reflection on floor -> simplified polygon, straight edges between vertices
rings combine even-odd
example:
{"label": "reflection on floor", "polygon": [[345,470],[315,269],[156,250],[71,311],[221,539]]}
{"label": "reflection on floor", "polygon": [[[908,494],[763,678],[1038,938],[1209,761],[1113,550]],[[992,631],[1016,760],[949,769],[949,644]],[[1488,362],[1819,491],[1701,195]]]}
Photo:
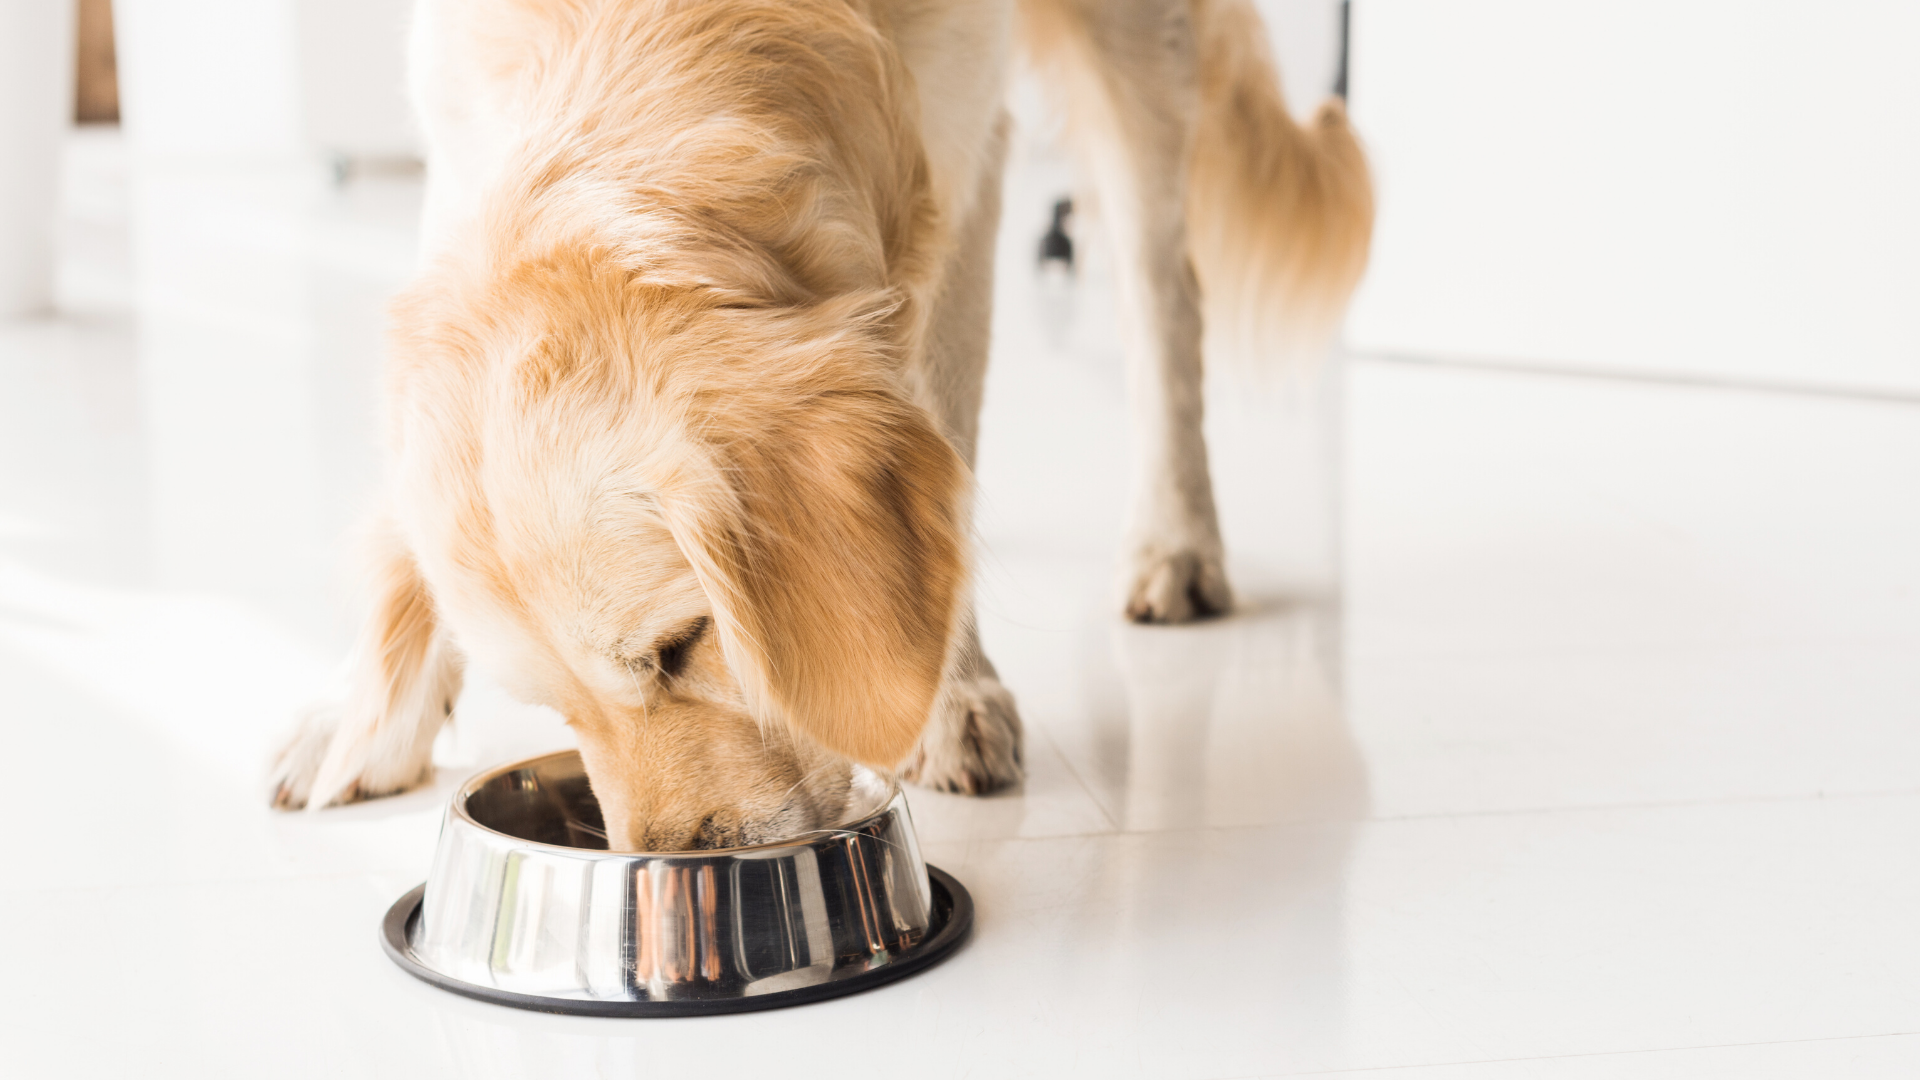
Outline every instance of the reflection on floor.
{"label": "reflection on floor", "polygon": [[515,704],[477,673],[431,790],[319,815],[272,815],[255,783],[260,756],[295,707],[323,691],[346,636],[331,578],[339,542],[375,478],[382,301],[408,274],[417,185],[373,176],[336,190],[304,174],[128,163],[110,136],[73,145],[60,319],[0,325],[0,809],[18,828],[0,907],[10,935],[0,1039],[20,1075],[532,1076],[845,1075],[1222,1078],[1393,1068],[1406,1077],[1914,1075],[1920,1057],[1920,513],[1920,411],[1907,406],[1414,366],[1358,359],[1287,379],[1218,372],[1210,421],[1240,610],[1192,628],[1136,628],[1117,620],[1112,566],[1124,509],[1127,437],[1099,243],[1083,236],[1081,277],[1035,276],[1030,251],[1065,180],[1059,161],[1031,153],[1013,173],[980,473],[980,607],[988,647],[1028,718],[1032,778],[1020,794],[980,800],[913,792],[925,852],[972,887],[981,911],[975,941],[943,968],[855,999],[748,1017],[615,1023],[524,1014],[451,997],[406,979],[380,956],[372,931],[386,905],[425,874],[445,793],[468,769],[567,742],[555,716]]}

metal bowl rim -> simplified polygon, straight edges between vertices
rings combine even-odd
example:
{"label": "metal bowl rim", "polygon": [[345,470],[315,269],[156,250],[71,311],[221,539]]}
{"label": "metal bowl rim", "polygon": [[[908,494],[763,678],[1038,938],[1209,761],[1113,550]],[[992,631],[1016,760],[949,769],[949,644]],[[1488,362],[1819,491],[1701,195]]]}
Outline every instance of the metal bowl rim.
{"label": "metal bowl rim", "polygon": [[844,978],[753,997],[654,1001],[608,998],[573,998],[526,994],[467,982],[428,966],[413,951],[407,930],[418,914],[425,883],[400,897],[387,911],[380,930],[381,950],[407,974],[439,989],[487,1003],[546,1013],[612,1018],[680,1017],[759,1011],[814,1003],[854,994],[906,978],[945,961],[971,938],[975,914],[971,893],[955,877],[930,864],[925,864],[930,889],[945,894],[948,902],[947,918],[924,940],[892,963]]}
{"label": "metal bowl rim", "polygon": [[[467,799],[482,786],[506,773],[533,766],[557,757],[579,755],[577,750],[559,750],[496,766],[469,777],[455,792],[450,804],[450,814],[465,826],[535,849],[563,853],[573,858],[716,859],[743,852],[758,853],[781,848],[802,849],[826,842],[832,837],[801,840],[774,841],[760,844],[710,849],[685,849],[673,851],[619,851],[548,844],[499,831],[477,821],[467,810]],[[816,831],[837,834],[855,831],[904,808],[904,791],[896,780],[886,779],[886,794],[877,809],[855,820]]]}

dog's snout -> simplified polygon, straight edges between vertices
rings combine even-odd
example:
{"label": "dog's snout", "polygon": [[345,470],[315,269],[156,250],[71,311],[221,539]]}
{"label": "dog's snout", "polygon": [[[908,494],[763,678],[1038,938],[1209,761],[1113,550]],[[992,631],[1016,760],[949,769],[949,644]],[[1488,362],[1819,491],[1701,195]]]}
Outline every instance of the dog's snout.
{"label": "dog's snout", "polygon": [[811,816],[803,806],[790,805],[770,814],[741,813],[735,810],[714,810],[692,820],[674,823],[657,821],[641,823],[625,831],[637,841],[631,845],[634,850],[663,852],[736,848],[787,839],[794,833],[805,829]]}
{"label": "dog's snout", "polygon": [[709,813],[702,819],[694,832],[690,846],[695,849],[707,850],[742,846],[742,840],[745,831],[737,818],[719,813]]}
{"label": "dog's snout", "polygon": [[849,798],[853,766],[806,742],[792,739],[779,729],[763,729],[748,713],[730,703],[710,703],[662,695],[650,709],[625,714],[604,708],[579,725],[583,762],[606,821],[609,845],[613,850],[658,852],[712,850],[778,842],[838,820]]}

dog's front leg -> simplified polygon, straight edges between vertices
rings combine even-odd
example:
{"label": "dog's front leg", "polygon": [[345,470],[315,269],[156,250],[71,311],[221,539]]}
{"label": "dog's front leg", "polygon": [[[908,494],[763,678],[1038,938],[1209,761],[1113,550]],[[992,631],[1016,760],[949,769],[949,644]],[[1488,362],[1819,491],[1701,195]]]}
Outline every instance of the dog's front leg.
{"label": "dog's front leg", "polygon": [[974,627],[967,625],[955,645],[955,654],[926,728],[913,753],[901,766],[901,775],[909,781],[939,790],[975,795],[997,791],[1020,781],[1023,776],[1023,727],[1013,697],[998,680],[997,672],[982,650]]}
{"label": "dog's front leg", "polygon": [[[975,192],[957,229],[929,315],[927,345],[910,372],[916,399],[936,417],[948,439],[970,468],[975,461],[980,410],[989,353],[992,308],[994,244],[1001,210],[1000,187],[1010,121],[1002,113],[996,121],[986,146]],[[925,731],[900,771],[907,780],[938,790],[980,795],[1009,787],[1023,779],[1022,752],[1023,728],[1016,704],[981,647],[969,600],[951,649],[948,666]]]}
{"label": "dog's front leg", "polygon": [[384,524],[370,535],[366,563],[370,608],[350,658],[344,698],[309,709],[278,752],[270,766],[268,791],[274,807],[289,809],[347,803],[405,791],[426,781],[432,774],[431,754],[435,735],[450,714],[462,685],[462,658],[437,614],[415,561],[396,533]]}

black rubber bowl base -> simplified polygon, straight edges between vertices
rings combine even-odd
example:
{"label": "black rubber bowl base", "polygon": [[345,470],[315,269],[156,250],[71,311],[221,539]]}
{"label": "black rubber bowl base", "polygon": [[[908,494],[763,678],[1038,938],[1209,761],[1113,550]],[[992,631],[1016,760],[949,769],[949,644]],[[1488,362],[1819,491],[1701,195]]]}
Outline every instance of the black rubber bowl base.
{"label": "black rubber bowl base", "polygon": [[522,994],[457,980],[425,966],[412,954],[408,935],[421,903],[425,884],[410,890],[389,909],[382,923],[381,944],[388,957],[409,974],[444,990],[491,1003],[547,1013],[607,1017],[678,1017],[749,1012],[806,1004],[854,994],[890,983],[935,965],[950,956],[967,938],[973,922],[973,904],[969,893],[954,877],[935,867],[927,866],[933,899],[932,932],[917,946],[885,966],[818,985],[748,997],[701,1000],[657,1001],[559,998]]}

